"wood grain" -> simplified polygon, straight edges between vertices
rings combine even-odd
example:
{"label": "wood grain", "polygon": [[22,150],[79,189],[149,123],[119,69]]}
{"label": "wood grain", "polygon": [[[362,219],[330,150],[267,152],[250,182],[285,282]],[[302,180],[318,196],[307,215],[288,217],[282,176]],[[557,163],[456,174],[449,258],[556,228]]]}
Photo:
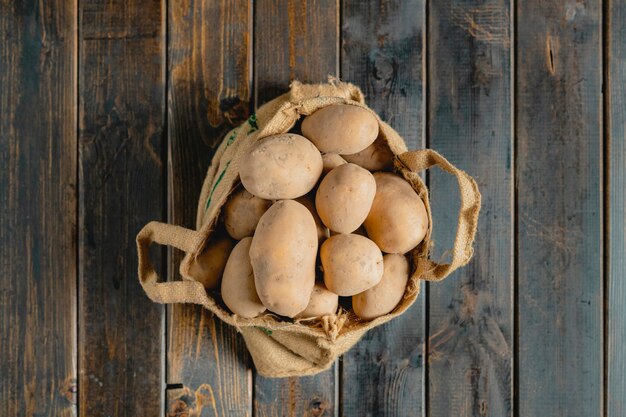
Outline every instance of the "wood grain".
{"label": "wood grain", "polygon": [[336,364],[331,369],[317,375],[298,378],[294,377],[279,379],[270,379],[255,375],[255,395],[254,400],[255,416],[262,417],[296,416],[327,417],[336,416],[335,382],[336,370]]}
{"label": "wood grain", "polygon": [[605,170],[607,185],[605,190],[607,209],[606,233],[607,281],[606,305],[605,309],[607,322],[605,327],[607,331],[605,367],[607,371],[606,388],[606,417],[618,417],[626,415],[626,350],[626,326],[624,322],[626,315],[626,242],[625,238],[626,230],[626,46],[623,42],[626,38],[626,4],[622,1],[611,1],[607,7],[608,17],[605,32],[608,36],[605,60],[607,64],[605,69],[607,76],[604,87],[606,92],[607,143],[605,144],[607,151],[607,166]]}
{"label": "wood grain", "polygon": [[[0,0],[0,416],[216,416],[592,416],[621,417],[626,414],[626,329],[623,322],[626,311],[626,86],[626,6],[623,1],[591,2],[477,0],[260,0],[150,0],[118,1]],[[412,150],[428,144],[476,178],[484,198],[473,262],[445,281],[424,286],[417,302],[404,316],[370,332],[335,367],[315,377],[267,379],[255,374],[241,337],[198,306],[157,306],[146,297],[137,282],[134,236],[147,221],[160,220],[195,228],[197,198],[214,149],[228,129],[248,118],[251,109],[288,90],[289,81],[323,82],[330,73],[361,86],[369,105],[402,134]],[[429,176],[435,224],[435,256],[443,256],[451,245],[458,206],[456,183],[436,169]],[[153,258],[164,278],[177,279],[181,253],[155,249]]]}
{"label": "wood grain", "polygon": [[33,1],[12,2],[2,0],[0,4],[0,309],[0,416],[70,416],[76,414],[76,218],[77,194],[76,147],[76,2],[63,0],[43,2]]}
{"label": "wood grain", "polygon": [[516,122],[517,153],[516,157],[518,280],[518,367],[519,415],[593,416],[603,414],[603,350],[602,201],[601,122],[602,118],[601,9],[599,1],[582,3],[531,0],[517,3]]}
{"label": "wood grain", "polygon": [[366,97],[368,106],[377,112],[380,117],[400,132],[410,148],[423,147],[424,143],[425,112],[424,77],[425,64],[424,47],[426,40],[424,32],[425,24],[425,0],[400,1],[396,0],[379,0],[375,2],[362,2],[354,0],[343,0],[342,5],[342,14],[341,77],[347,81],[355,83],[361,88]]}
{"label": "wood grain", "polygon": [[[351,0],[343,0],[342,5],[342,43],[341,58],[342,78],[361,87],[366,96],[367,104],[403,136],[409,149],[424,148],[424,123],[425,107],[424,82],[425,4],[424,0],[363,2]],[[425,414],[424,394],[425,370],[424,362],[425,296],[423,292],[412,308],[399,318],[383,326],[369,331],[353,349],[344,355],[341,379],[341,415],[346,416],[420,416]]]}
{"label": "wood grain", "polygon": [[[213,152],[227,130],[248,118],[251,90],[251,3],[247,0],[221,2],[185,0],[169,1],[168,18],[169,41],[168,52],[168,81],[169,191],[170,223],[195,228],[197,201]],[[251,415],[251,396],[249,359],[243,340],[232,327],[228,326],[199,306],[185,305],[168,305],[167,358],[167,415],[190,414],[196,416],[240,416]],[[170,280],[179,279],[178,268],[182,255],[177,252],[170,259]]]}
{"label": "wood grain", "polygon": [[[510,5],[508,1],[474,2],[447,0],[430,2],[429,49],[429,131],[430,147],[440,152],[453,163],[476,178],[482,197],[481,215],[472,262],[442,282],[430,284],[428,321],[429,416],[476,415],[512,416],[513,298],[514,279],[513,262],[513,146],[511,130],[512,118]],[[458,185],[450,175],[439,170],[432,170],[429,182],[434,223],[433,235],[435,246],[432,256],[444,259],[454,241],[459,205]]]}
{"label": "wood grain", "polygon": [[[255,88],[254,94],[256,107],[287,91],[290,82],[295,79],[305,82],[325,82],[328,74],[338,74],[339,5],[337,1],[327,0],[314,1],[298,0],[265,0],[256,4],[254,28],[255,43],[254,56]],[[255,375],[254,380],[254,413],[259,416],[335,416],[337,403],[335,397],[337,368],[335,364],[331,369],[313,377],[299,378],[271,379]]]}
{"label": "wood grain", "polygon": [[[145,0],[113,3],[94,0],[80,1],[79,80],[79,133],[80,137],[79,170],[80,174],[79,245],[79,325],[80,413],[91,416],[155,416],[163,414],[163,307],[150,301],[140,287],[137,277],[136,233],[147,221],[163,219],[165,197],[164,193],[163,136],[165,106],[164,41],[163,8],[160,0]],[[156,265],[161,265],[161,258],[158,253],[153,257]]]}
{"label": "wood grain", "polygon": [[296,79],[302,82],[319,82],[326,81],[327,75],[339,75],[339,47],[339,0],[261,0],[255,7],[254,35],[255,39],[254,62],[255,105],[258,106],[287,91],[290,81]]}

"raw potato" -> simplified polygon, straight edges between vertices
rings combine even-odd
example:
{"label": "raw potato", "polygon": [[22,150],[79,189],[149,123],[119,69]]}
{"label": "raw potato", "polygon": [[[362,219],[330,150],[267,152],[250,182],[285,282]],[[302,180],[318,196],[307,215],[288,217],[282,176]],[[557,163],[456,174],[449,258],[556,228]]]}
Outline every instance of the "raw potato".
{"label": "raw potato", "polygon": [[352,304],[355,314],[364,320],[371,320],[389,313],[399,304],[405,292],[409,276],[409,264],[405,256],[397,254],[388,254],[383,257],[384,271],[381,281],[375,286],[367,290],[352,297]]}
{"label": "raw potato", "polygon": [[232,195],[224,206],[224,223],[226,230],[230,236],[237,240],[240,240],[253,235],[259,220],[265,211],[272,205],[271,201],[265,200],[254,196],[243,188]]}
{"label": "raw potato", "polygon": [[400,177],[390,173],[379,172],[374,174],[376,185],[376,195],[370,211],[364,223],[368,235],[380,248],[383,252],[403,254],[416,247],[425,237],[428,227],[428,219],[425,207],[421,199],[406,180]]}
{"label": "raw potato", "polygon": [[318,214],[326,226],[334,232],[343,233],[350,233],[356,230],[364,221],[368,215],[376,192],[376,181],[371,173],[355,164],[348,163],[339,166],[331,171],[321,182],[316,195],[316,206]]}
{"label": "raw potato", "polygon": [[323,154],[322,156],[323,162],[323,166],[322,177],[326,175],[333,169],[339,166],[347,163],[345,159],[340,156],[339,154]]}
{"label": "raw potato", "polygon": [[329,290],[340,296],[351,296],[367,290],[380,282],[383,274],[383,255],[374,242],[362,236],[351,234],[341,234],[330,237],[321,245],[320,256],[324,273],[324,283]]}
{"label": "raw potato", "polygon": [[282,199],[293,199],[306,194],[314,187],[321,174],[323,165],[321,154],[312,143],[303,136],[288,133],[271,136],[261,139],[252,145],[249,151],[242,159],[240,163],[240,175],[243,186],[252,194],[260,198],[269,200]]}
{"label": "raw potato", "polygon": [[252,267],[250,262],[249,251],[252,240],[252,237],[246,237],[237,244],[232,251],[229,257],[224,270],[221,286],[221,292],[222,298],[227,307],[236,315],[246,318],[254,318],[266,310],[265,306],[261,302],[256,291]]}
{"label": "raw potato", "polygon": [[317,212],[315,208],[314,196],[308,193],[307,195],[300,197],[295,200],[305,206],[309,211],[312,215],[315,221],[318,237],[319,242],[329,237],[330,233],[328,229],[323,223],[319,217]]}
{"label": "raw potato", "polygon": [[360,152],[350,155],[342,155],[345,161],[356,164],[370,171],[377,171],[386,170],[392,168],[394,155],[386,142],[382,137],[378,137],[372,144]]}
{"label": "raw potato", "polygon": [[336,313],[338,308],[338,296],[334,293],[328,290],[322,282],[316,282],[308,305],[305,310],[299,313],[296,317],[299,318],[308,318],[321,317],[327,315],[331,315]]}
{"label": "raw potato", "polygon": [[379,126],[376,117],[366,109],[357,106],[345,105],[333,105],[322,108],[305,118],[301,126],[302,134],[313,142],[322,153],[354,154],[363,150],[373,143],[378,136]]}
{"label": "raw potato", "polygon": [[250,258],[255,278],[256,289],[260,299],[267,309],[277,314],[292,318],[306,308],[309,302],[315,281],[315,266],[318,242],[316,225],[312,215],[306,207],[294,200],[282,200],[273,204],[260,219],[250,249]]}
{"label": "raw potato", "polygon": [[194,260],[191,261],[187,277],[202,283],[206,289],[213,289],[217,287],[224,271],[225,266],[235,243],[229,236],[222,232],[218,234],[214,240],[208,244],[207,248]]}

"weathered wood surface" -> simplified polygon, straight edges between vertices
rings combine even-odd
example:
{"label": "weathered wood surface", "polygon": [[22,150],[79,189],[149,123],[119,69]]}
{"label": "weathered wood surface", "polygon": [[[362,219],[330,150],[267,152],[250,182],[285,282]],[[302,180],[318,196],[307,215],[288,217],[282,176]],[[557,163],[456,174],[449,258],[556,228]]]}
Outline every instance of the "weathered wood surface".
{"label": "weathered wood surface", "polygon": [[[175,0],[168,3],[168,113],[169,161],[168,168],[169,222],[194,229],[198,198],[211,157],[226,131],[247,118],[251,93],[252,5],[249,0],[224,2]],[[226,325],[201,307],[190,305],[172,305],[167,307],[167,413],[171,415],[188,414],[198,416],[251,416],[250,364],[243,340],[231,326]],[[180,252],[173,252],[170,261],[170,280],[179,279],[178,267],[182,257]]]}
{"label": "weathered wood surface", "polygon": [[76,255],[77,166],[76,161],[76,4],[72,1],[0,1],[0,416],[70,416],[76,414]]}
{"label": "weathered wood surface", "polygon": [[[425,50],[425,0],[368,2],[344,0],[342,4],[342,41],[341,60],[342,78],[358,85],[363,89],[368,105],[403,136],[409,149],[424,148],[425,105],[424,84]],[[424,416],[425,373],[424,338],[425,328],[425,285],[421,284],[422,293],[414,305],[399,319],[371,331],[350,351],[343,357],[341,379],[341,416]]]}
{"label": "weathered wood surface", "polygon": [[611,1],[606,11],[608,12],[606,33],[608,37],[605,50],[606,74],[604,89],[606,97],[607,142],[605,143],[606,155],[606,202],[608,206],[605,232],[607,261],[606,312],[606,349],[607,355],[605,359],[606,378],[606,417],[618,417],[626,415],[626,326],[624,322],[626,314],[626,130],[626,1]]}
{"label": "weathered wood surface", "polygon": [[517,3],[516,82],[516,175],[517,195],[518,343],[518,407],[520,416],[595,416],[603,413],[603,310],[602,231],[602,82],[601,2],[597,1],[582,3],[530,0]]}
{"label": "weathered wood surface", "polygon": [[339,71],[339,50],[338,46],[339,28],[339,4],[337,0],[319,0],[315,1],[299,0],[264,0],[256,3],[254,19],[254,103],[258,106],[287,91],[290,81],[296,79],[302,82],[317,82],[326,81],[328,75],[337,75]]}
{"label": "weathered wood surface", "polygon": [[[0,353],[0,415],[56,415],[383,416],[399,416],[622,416],[626,412],[625,305],[626,152],[624,72],[625,2],[495,1],[357,0],[242,0],[32,1],[0,0]],[[422,286],[422,296],[405,316],[369,333],[338,365],[316,377],[269,380],[256,375],[241,338],[231,329],[194,306],[163,307],[149,302],[137,282],[134,235],[149,220],[159,219],[194,228],[198,194],[213,151],[227,129],[247,118],[251,109],[286,91],[292,79],[315,83],[335,74],[362,87],[369,104],[405,137],[411,149],[429,145],[476,177],[484,199],[474,260],[446,281]],[[428,175],[435,218],[435,256],[450,248],[458,205],[456,183],[437,170]],[[153,255],[163,278],[177,279],[180,253],[155,248]]]}
{"label": "weathered wood surface", "polygon": [[[491,1],[476,3],[452,0],[429,2],[429,147],[440,152],[476,179],[482,195],[482,206],[474,257],[469,264],[444,281],[429,285],[428,337],[429,416],[512,416],[513,330],[514,247],[513,210],[513,155],[511,98],[511,12],[509,2]],[[459,205],[459,197],[456,180],[442,170],[432,170],[429,174],[434,226],[434,256],[444,258],[454,242]]]}
{"label": "weathered wood surface", "polygon": [[[302,0],[273,0],[256,3],[255,16],[255,45],[254,56],[255,80],[254,89],[255,105],[258,106],[287,91],[290,82],[295,79],[305,82],[325,82],[328,75],[338,75],[338,37],[339,13],[337,1],[325,0],[310,2]],[[254,414],[265,417],[292,416],[335,416],[337,411],[336,382],[338,369],[336,363],[331,369],[313,377],[276,379],[265,378],[255,374],[254,381]]]}
{"label": "weathered wood surface", "polygon": [[[146,297],[137,280],[137,261],[135,235],[147,221],[164,218],[165,208],[164,141],[165,83],[164,63],[165,39],[161,0],[109,3],[93,0],[80,1],[79,34],[79,174],[80,194],[79,227],[79,412],[86,416],[154,416],[163,414],[163,306],[153,303]],[[155,250],[155,265],[162,265],[161,258]]]}

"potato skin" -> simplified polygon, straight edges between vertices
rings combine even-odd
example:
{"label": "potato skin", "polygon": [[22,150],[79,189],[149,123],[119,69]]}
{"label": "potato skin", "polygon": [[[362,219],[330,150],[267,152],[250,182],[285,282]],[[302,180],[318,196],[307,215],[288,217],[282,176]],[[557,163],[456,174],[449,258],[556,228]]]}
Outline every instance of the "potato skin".
{"label": "potato skin", "polygon": [[246,237],[239,242],[233,249],[229,257],[225,267],[221,284],[221,292],[222,298],[227,307],[236,315],[246,318],[254,318],[266,310],[266,309],[257,295],[252,267],[250,262],[249,251],[252,241],[252,237]]}
{"label": "potato skin", "polygon": [[331,171],[321,182],[318,188],[316,196],[316,206],[318,214],[328,228],[339,233],[350,233],[356,230],[365,220],[370,210],[376,191],[376,181],[371,173],[355,164],[348,163],[339,166]]}
{"label": "potato skin", "polygon": [[338,296],[327,289],[323,282],[316,282],[309,303],[305,309],[296,316],[296,318],[308,318],[321,317],[327,315],[331,315],[336,313],[338,308]]}
{"label": "potato skin", "polygon": [[377,188],[375,197],[370,211],[364,223],[368,235],[380,248],[383,252],[404,254],[417,246],[425,237],[428,227],[428,218],[424,204],[408,182],[396,175],[391,173],[378,172],[374,174]]}
{"label": "potato skin", "polygon": [[301,126],[302,134],[314,143],[317,148],[323,153],[354,154],[361,151],[371,145],[378,136],[379,128],[377,119],[367,110],[358,106],[339,104],[321,108],[305,118]]}
{"label": "potato skin", "polygon": [[323,166],[322,177],[326,176],[331,170],[339,166],[347,163],[347,161],[339,155],[330,153],[330,154],[322,154]]}
{"label": "potato skin", "polygon": [[318,241],[320,242],[329,237],[330,233],[329,229],[326,227],[319,217],[315,207],[315,200],[314,195],[308,193],[307,195],[300,197],[294,200],[306,207],[309,211],[315,220],[318,237]]}
{"label": "potato skin", "polygon": [[218,232],[211,239],[204,251],[194,260],[191,261],[188,273],[186,277],[200,282],[208,289],[213,289],[217,287],[222,276],[228,259],[235,243],[229,236],[222,232]]}
{"label": "potato skin", "polygon": [[272,205],[272,202],[252,195],[246,189],[241,189],[232,195],[224,206],[223,210],[224,214],[224,222],[225,228],[229,235],[239,241],[245,237],[253,236],[255,230],[259,220],[264,212]]}
{"label": "potato skin", "polygon": [[352,306],[355,314],[364,320],[371,320],[389,313],[399,304],[405,292],[409,276],[409,263],[404,255],[394,254],[388,254],[383,257],[384,269],[383,277],[379,283],[373,287],[352,297]]}
{"label": "potato skin", "polygon": [[383,274],[383,257],[381,252],[374,242],[360,235],[348,234],[340,234],[331,237],[322,244],[320,251],[320,257],[324,274],[324,283],[329,290],[340,296],[351,296],[367,290],[380,282]]}
{"label": "potato skin", "polygon": [[287,133],[267,137],[259,140],[251,146],[250,150],[242,159],[240,163],[240,178],[245,189],[252,194],[260,198],[269,200],[284,199],[294,199],[308,193],[315,185],[321,174],[323,165],[321,154],[313,144],[304,137],[296,134]]}
{"label": "potato skin", "polygon": [[277,314],[292,318],[307,307],[315,281],[315,266],[318,243],[317,230],[313,217],[307,208],[294,200],[282,200],[273,204],[261,218],[254,235],[250,249],[250,258],[255,278],[256,289],[260,299],[267,309]]}
{"label": "potato skin", "polygon": [[343,159],[348,162],[356,164],[370,171],[376,171],[387,170],[393,167],[393,161],[394,155],[385,141],[382,137],[378,137],[372,144],[363,150],[354,154],[348,155],[342,155]]}

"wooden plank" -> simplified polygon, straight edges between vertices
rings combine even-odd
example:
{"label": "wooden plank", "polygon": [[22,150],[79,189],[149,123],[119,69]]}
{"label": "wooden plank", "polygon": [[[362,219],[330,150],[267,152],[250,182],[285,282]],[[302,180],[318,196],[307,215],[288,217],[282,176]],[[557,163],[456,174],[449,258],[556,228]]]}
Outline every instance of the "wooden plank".
{"label": "wooden plank", "polygon": [[[425,0],[400,1],[396,0],[386,0],[371,2],[344,0],[342,4],[342,78],[360,86],[365,94],[368,105],[404,137],[410,150],[424,147],[424,126],[425,104],[424,86]],[[425,312],[425,293],[421,294],[413,307],[401,317],[367,333],[361,342],[344,356],[341,378],[342,416],[424,416],[425,370],[424,352]]]}
{"label": "wooden plank", "polygon": [[[79,80],[80,189],[79,232],[80,269],[79,274],[79,328],[80,412],[85,415],[138,416],[163,415],[163,306],[152,303],[144,294],[138,282],[136,268],[135,234],[149,220],[162,219],[165,210],[163,149],[164,105],[164,30],[161,0],[145,0],[113,3],[96,0],[80,1]],[[156,266],[162,263],[158,252],[154,257]]]}
{"label": "wooden plank", "polygon": [[[428,416],[476,415],[512,416],[513,318],[514,258],[513,199],[513,169],[512,116],[510,2],[491,0],[483,2],[447,0],[430,2],[429,28],[429,146],[445,155],[449,160],[476,178],[482,195],[482,209],[473,258],[469,264],[442,282],[430,284],[429,296],[428,369],[429,379]],[[455,179],[440,170],[430,172],[431,201],[434,220],[433,237],[436,245],[432,256],[443,258],[454,242],[459,205],[458,187]]]}
{"label": "wooden plank", "polygon": [[607,76],[604,87],[607,94],[606,110],[607,126],[606,160],[608,165],[605,171],[607,183],[605,202],[608,206],[606,226],[608,281],[606,298],[607,338],[607,354],[605,368],[607,372],[606,389],[606,417],[618,417],[626,415],[626,353],[624,349],[626,345],[626,327],[623,320],[626,315],[626,261],[626,241],[624,236],[626,232],[626,47],[624,43],[626,36],[626,4],[622,1],[611,1],[608,7],[607,26],[606,33],[608,37],[605,41],[607,45],[605,61],[608,65],[605,69]]}
{"label": "wooden plank", "polygon": [[516,149],[518,284],[518,392],[520,416],[553,415],[574,417],[603,414],[603,339],[602,208],[602,80],[601,5],[599,1],[582,3],[530,0],[517,3],[516,116]]}
{"label": "wooden plank", "polygon": [[[256,4],[254,28],[255,44],[254,56],[255,90],[255,105],[259,105],[287,91],[290,81],[297,79],[303,82],[324,82],[329,74],[338,74],[338,59],[339,15],[338,2],[334,0],[307,1],[303,0],[268,0]],[[315,376],[302,378],[268,379],[258,375],[254,375],[254,413],[259,416],[298,416],[302,415],[331,416],[336,415],[336,400],[335,396],[337,368],[335,364],[331,369]]]}
{"label": "wooden plank", "polygon": [[339,35],[339,9],[338,0],[319,0],[315,1],[297,0],[264,0],[255,5],[254,35],[255,39],[254,64],[255,104],[260,105],[285,92],[288,88],[290,81],[296,79],[302,82],[319,82],[326,81],[327,75],[335,75],[339,73],[338,61],[339,51],[338,47]]}
{"label": "wooden plank", "polygon": [[[239,0],[224,2],[176,0],[168,2],[168,19],[169,40],[168,53],[169,72],[168,77],[168,131],[170,152],[169,175],[169,189],[170,223],[195,228],[197,202],[204,178],[214,150],[228,129],[248,118],[251,91],[251,3],[247,0]],[[178,412],[199,416],[230,416],[251,415],[251,396],[249,360],[242,337],[233,329],[199,306],[187,305],[168,305],[167,358],[167,412],[174,415]],[[170,280],[179,279],[178,268],[182,255],[177,252],[170,259]]]}
{"label": "wooden plank", "polygon": [[0,299],[0,416],[70,416],[76,414],[76,221],[77,191],[76,148],[76,2],[62,0],[42,2],[28,1],[15,2],[2,0],[0,6]]}

